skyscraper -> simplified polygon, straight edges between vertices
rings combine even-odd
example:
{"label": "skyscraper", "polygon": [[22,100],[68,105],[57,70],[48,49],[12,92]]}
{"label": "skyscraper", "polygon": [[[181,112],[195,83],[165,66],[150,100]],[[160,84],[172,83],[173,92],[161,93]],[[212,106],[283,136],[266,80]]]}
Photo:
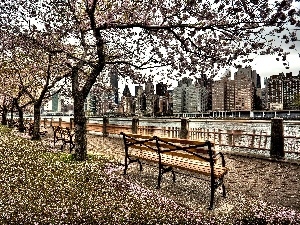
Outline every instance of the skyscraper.
{"label": "skyscraper", "polygon": [[294,100],[296,96],[300,94],[300,76],[293,76],[292,73],[287,73],[285,76],[283,72],[278,75],[274,75],[270,76],[271,77],[266,80],[267,87],[269,104],[269,108],[274,110],[279,109],[296,109],[299,107],[294,104]]}
{"label": "skyscraper", "polygon": [[112,88],[114,96],[114,103],[118,104],[119,102],[118,87],[118,75],[116,70],[111,70],[110,73],[110,84]]}
{"label": "skyscraper", "polygon": [[159,96],[165,96],[167,91],[167,85],[161,82],[159,83],[157,83],[156,86],[156,94]]}
{"label": "skyscraper", "polygon": [[145,85],[145,92],[147,96],[155,94],[154,93],[154,86],[153,82],[149,79]]}
{"label": "skyscraper", "polygon": [[129,89],[128,85],[126,84],[123,91],[123,96],[127,97],[131,97],[132,96]]}
{"label": "skyscraper", "polygon": [[[238,74],[235,74],[234,80],[235,82],[235,90],[234,94],[235,98],[235,110],[252,110],[254,105],[253,106],[254,95],[254,91],[253,80],[247,74],[243,74],[242,73]],[[257,80],[255,76],[255,81]]]}
{"label": "skyscraper", "polygon": [[173,112],[176,113],[194,113],[206,111],[207,107],[207,93],[206,88],[199,85],[198,83],[194,84],[192,83],[192,79],[188,78],[183,78],[182,80],[178,82],[178,87],[175,87],[173,91]]}

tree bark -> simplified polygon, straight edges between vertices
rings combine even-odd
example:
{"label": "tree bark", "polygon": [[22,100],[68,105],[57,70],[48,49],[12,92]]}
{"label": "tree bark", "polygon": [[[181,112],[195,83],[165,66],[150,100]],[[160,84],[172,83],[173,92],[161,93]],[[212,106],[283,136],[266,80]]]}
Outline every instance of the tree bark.
{"label": "tree bark", "polygon": [[19,116],[18,123],[18,128],[19,132],[23,132],[22,133],[25,131],[24,122],[23,111],[19,104],[18,98],[14,98],[13,101],[14,106],[15,106],[18,111]]}
{"label": "tree bark", "polygon": [[19,116],[18,123],[18,128],[19,132],[23,133],[25,131],[24,120],[24,114],[22,109],[21,107],[19,111],[18,109]]}
{"label": "tree bark", "polygon": [[37,102],[34,105],[34,127],[32,136],[32,140],[39,140],[41,139],[40,134],[40,113],[41,103]]}
{"label": "tree bark", "polygon": [[1,124],[3,125],[7,125],[7,115],[8,111],[7,107],[3,106],[2,113],[2,119]]}
{"label": "tree bark", "polygon": [[19,116],[18,123],[18,128],[19,132],[23,133],[25,131],[24,120],[24,116],[23,109],[18,105],[16,105],[16,107],[18,111]]}
{"label": "tree bark", "polygon": [[86,127],[86,119],[84,109],[84,99],[83,95],[80,91],[74,99],[74,119],[75,137],[74,141],[75,147],[75,159],[78,161],[82,161],[86,159],[87,155],[87,148]]}
{"label": "tree bark", "polygon": [[10,114],[10,118],[9,127],[12,128],[13,126],[13,117],[14,119],[13,114],[13,108],[14,110],[13,103],[10,110],[11,116]]}

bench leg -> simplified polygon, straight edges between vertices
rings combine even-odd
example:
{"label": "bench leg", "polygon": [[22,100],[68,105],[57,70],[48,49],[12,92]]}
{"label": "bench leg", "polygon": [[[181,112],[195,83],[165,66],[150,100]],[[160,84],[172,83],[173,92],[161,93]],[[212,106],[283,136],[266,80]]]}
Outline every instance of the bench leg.
{"label": "bench leg", "polygon": [[126,175],[126,173],[128,166],[127,157],[125,157],[125,162],[124,175]]}
{"label": "bench leg", "polygon": [[62,152],[65,147],[65,143],[63,139],[62,142],[63,140],[63,144],[61,146],[61,150]]}
{"label": "bench leg", "polygon": [[223,197],[226,197],[226,193],[225,186],[223,183],[222,185]]}
{"label": "bench leg", "polygon": [[57,140],[56,134],[54,134],[54,140],[53,138],[54,142],[54,148]]}
{"label": "bench leg", "polygon": [[160,189],[160,185],[162,177],[161,171],[160,173],[159,171],[158,179],[158,183],[156,189]]}
{"label": "bench leg", "polygon": [[175,178],[175,173],[172,169],[173,181],[175,184],[176,176]]}
{"label": "bench leg", "polygon": [[162,169],[163,169],[161,165],[160,164],[158,169],[159,169],[158,179],[158,183],[156,188],[159,189],[160,187],[160,185],[162,177]]}
{"label": "bench leg", "polygon": [[213,179],[211,182],[211,194],[210,205],[208,209],[211,210],[213,209],[214,198],[215,190],[215,185]]}
{"label": "bench leg", "polygon": [[140,171],[142,171],[142,163],[139,161],[141,160],[137,160],[138,164],[139,162],[140,167]]}
{"label": "bench leg", "polygon": [[[140,171],[142,171],[142,164],[140,160],[138,159],[132,159],[128,157],[125,157],[125,162],[124,175],[126,175],[126,170],[127,172],[128,166],[129,164],[134,162],[138,162],[140,166]],[[129,163],[128,161],[129,159]]]}

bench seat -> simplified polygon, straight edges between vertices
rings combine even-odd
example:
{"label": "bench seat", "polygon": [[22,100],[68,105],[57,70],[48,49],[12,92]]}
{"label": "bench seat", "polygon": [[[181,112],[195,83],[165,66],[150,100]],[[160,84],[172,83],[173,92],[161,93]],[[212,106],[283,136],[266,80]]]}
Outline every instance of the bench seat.
{"label": "bench seat", "polygon": [[[192,159],[188,157],[184,157],[176,156],[169,154],[162,154],[161,157],[162,164],[180,169],[187,170],[191,172],[194,172],[202,174],[210,177],[211,171],[209,162],[207,162],[195,159]],[[143,160],[150,161],[156,163],[159,161],[157,152],[145,151],[131,151],[132,152],[128,156],[136,157]],[[227,168],[220,165],[215,165],[214,168],[214,174],[216,178],[219,178],[223,176],[228,172]],[[186,155],[189,156],[191,155]]]}

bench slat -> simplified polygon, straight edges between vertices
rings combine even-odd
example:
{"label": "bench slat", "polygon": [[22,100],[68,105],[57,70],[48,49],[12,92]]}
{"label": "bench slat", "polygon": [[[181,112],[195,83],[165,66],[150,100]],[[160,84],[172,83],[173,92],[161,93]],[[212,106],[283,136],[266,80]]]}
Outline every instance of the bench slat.
{"label": "bench slat", "polygon": [[[198,141],[194,140],[182,139],[172,138],[160,137],[161,138],[158,138],[164,142],[168,142],[172,143],[176,144],[174,143],[189,145],[204,145],[205,143],[205,141]],[[212,146],[214,146],[214,143],[211,142]]]}
{"label": "bench slat", "polygon": [[[169,166],[180,169],[187,170],[191,172],[197,172],[210,177],[211,173],[210,164],[201,160],[175,156],[173,155],[162,154],[162,164],[168,166]],[[145,160],[153,162],[157,162],[159,161],[157,152],[152,151],[154,152],[146,151],[143,152],[139,151],[132,151],[129,155],[133,157],[136,157]],[[225,167],[220,166],[222,165],[215,164],[214,169],[214,174],[216,178],[220,178],[229,170]]]}

